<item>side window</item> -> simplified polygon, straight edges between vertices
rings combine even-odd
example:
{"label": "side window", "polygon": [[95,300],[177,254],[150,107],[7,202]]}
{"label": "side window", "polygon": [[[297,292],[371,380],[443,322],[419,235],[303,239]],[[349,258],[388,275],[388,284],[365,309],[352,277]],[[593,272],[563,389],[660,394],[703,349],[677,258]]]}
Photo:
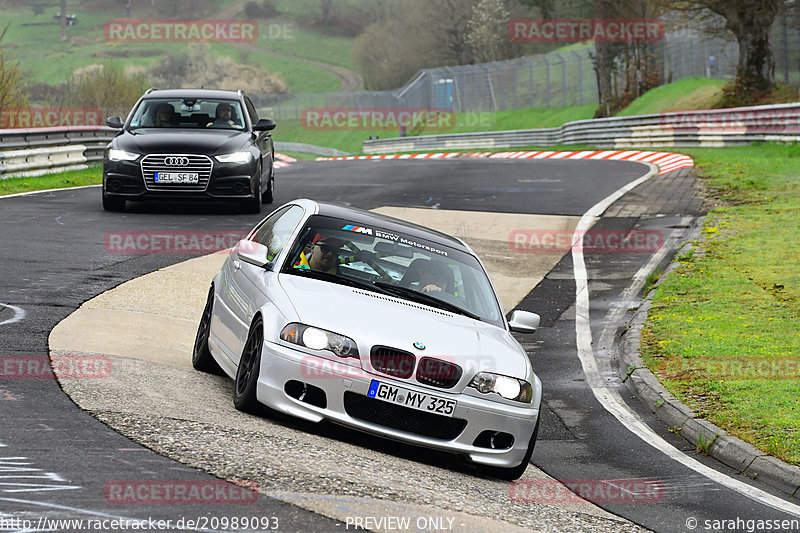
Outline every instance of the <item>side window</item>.
{"label": "side window", "polygon": [[283,248],[291,234],[297,226],[304,214],[303,208],[296,206],[289,206],[276,213],[262,224],[254,233],[251,239],[267,247],[268,251],[267,257],[269,261],[274,261]]}
{"label": "side window", "polygon": [[258,122],[259,118],[254,106],[249,98],[245,96],[244,101],[245,99],[245,105],[252,125],[254,125]]}

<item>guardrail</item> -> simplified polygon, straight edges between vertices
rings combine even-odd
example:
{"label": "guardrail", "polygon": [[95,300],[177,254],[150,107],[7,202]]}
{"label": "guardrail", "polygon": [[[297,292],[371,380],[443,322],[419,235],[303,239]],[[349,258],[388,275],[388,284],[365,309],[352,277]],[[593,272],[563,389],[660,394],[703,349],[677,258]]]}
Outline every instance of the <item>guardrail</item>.
{"label": "guardrail", "polygon": [[568,123],[558,128],[518,130],[474,133],[428,135],[364,141],[363,152],[369,154],[447,150],[502,149],[532,146],[545,147],[563,144],[575,144],[614,149],[668,147],[717,147],[748,144],[758,141],[800,141],[800,103],[700,111],[692,111],[577,121]]}
{"label": "guardrail", "polygon": [[102,161],[104,148],[119,130],[96,126],[71,126],[65,127],[22,129],[10,129],[0,130],[0,179],[19,176],[37,176],[54,172],[87,168],[91,164]]}
{"label": "guardrail", "polygon": [[[547,147],[562,144],[575,144],[614,149],[699,146],[714,147],[748,144],[758,141],[800,141],[800,103],[701,111],[679,112],[570,122],[558,128],[419,136],[365,141],[362,150],[368,154],[446,150],[503,149],[531,146]],[[102,126],[72,126],[48,128],[0,130],[0,179],[15,176],[35,176],[53,172],[81,168],[102,161],[104,148],[118,130]],[[337,150],[316,147],[318,155],[342,155]],[[308,151],[308,145],[294,144],[296,150]]]}

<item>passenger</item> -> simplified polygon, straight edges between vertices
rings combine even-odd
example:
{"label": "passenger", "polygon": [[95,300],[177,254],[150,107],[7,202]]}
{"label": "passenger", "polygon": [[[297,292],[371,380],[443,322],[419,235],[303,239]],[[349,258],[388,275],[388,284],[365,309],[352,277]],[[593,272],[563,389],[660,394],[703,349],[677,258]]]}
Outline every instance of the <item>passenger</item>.
{"label": "passenger", "polygon": [[170,127],[174,126],[173,118],[174,116],[174,108],[168,103],[162,103],[157,106],[156,111],[155,119],[154,123],[155,127]]}
{"label": "passenger", "polygon": [[339,255],[344,241],[319,233],[317,233],[311,243],[311,248],[308,254],[302,253],[299,261],[295,264],[295,268],[309,268],[316,271],[338,274],[339,260]]}
{"label": "passenger", "polygon": [[231,118],[232,116],[232,105],[225,103],[221,103],[217,105],[215,116],[215,121],[207,123],[207,127],[233,127],[234,123]]}

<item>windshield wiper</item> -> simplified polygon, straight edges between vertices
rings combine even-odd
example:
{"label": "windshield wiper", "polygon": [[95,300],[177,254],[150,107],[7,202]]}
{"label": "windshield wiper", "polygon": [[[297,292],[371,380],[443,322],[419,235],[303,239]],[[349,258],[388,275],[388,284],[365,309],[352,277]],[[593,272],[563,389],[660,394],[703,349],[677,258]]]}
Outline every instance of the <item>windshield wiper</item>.
{"label": "windshield wiper", "polygon": [[419,292],[412,289],[383,282],[375,281],[372,284],[388,292],[410,299],[414,301],[463,315],[481,322],[481,318],[473,313],[448,302],[439,299],[424,293]]}
{"label": "windshield wiper", "polygon": [[385,294],[390,294],[388,291],[375,287],[373,283],[354,278],[346,277],[339,275],[326,272],[307,269],[300,269],[292,268],[285,271],[289,273],[322,280],[371,291],[378,292]]}

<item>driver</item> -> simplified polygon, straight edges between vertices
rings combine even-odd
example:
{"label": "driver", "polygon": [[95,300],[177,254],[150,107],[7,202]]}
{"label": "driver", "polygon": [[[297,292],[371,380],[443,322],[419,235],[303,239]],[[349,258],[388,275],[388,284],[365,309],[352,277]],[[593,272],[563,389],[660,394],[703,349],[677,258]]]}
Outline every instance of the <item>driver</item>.
{"label": "driver", "polygon": [[232,106],[227,103],[219,103],[216,109],[215,116],[215,121],[207,123],[207,127],[218,126],[234,126],[234,122],[231,120],[232,114]]}
{"label": "driver", "polygon": [[419,291],[426,293],[444,291],[447,286],[449,278],[447,265],[432,261],[426,261],[420,273]]}
{"label": "driver", "polygon": [[295,264],[295,268],[309,268],[312,270],[320,271],[334,274],[338,274],[339,262],[339,255],[342,247],[345,243],[341,240],[329,236],[318,232],[313,239],[311,244],[311,248],[308,254],[301,253],[300,261]]}

